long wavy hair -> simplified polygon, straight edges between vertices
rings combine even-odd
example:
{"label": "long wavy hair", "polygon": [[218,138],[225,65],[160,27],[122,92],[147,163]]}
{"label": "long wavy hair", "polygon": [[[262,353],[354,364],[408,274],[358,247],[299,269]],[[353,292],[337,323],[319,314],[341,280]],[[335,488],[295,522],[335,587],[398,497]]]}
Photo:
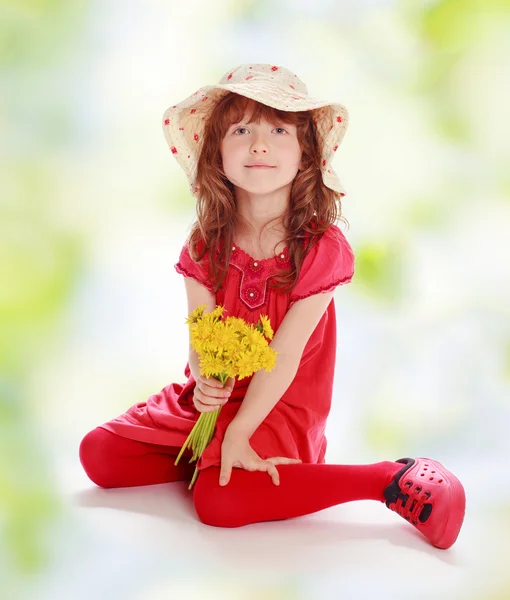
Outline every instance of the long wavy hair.
{"label": "long wavy hair", "polygon": [[289,203],[284,214],[267,222],[263,229],[275,220],[279,220],[285,233],[283,240],[288,249],[290,269],[280,269],[278,274],[268,279],[268,286],[277,289],[282,293],[289,293],[296,285],[304,259],[326,230],[339,219],[349,224],[341,212],[341,194],[325,186],[322,179],[320,166],[322,141],[314,124],[311,111],[290,112],[278,110],[235,93],[227,92],[216,104],[206,123],[197,168],[197,220],[192,224],[188,248],[193,261],[201,263],[208,252],[207,270],[214,292],[221,288],[227,273],[235,233],[246,229],[249,225],[237,210],[234,187],[224,173],[220,148],[222,141],[231,125],[240,121],[250,108],[252,117],[247,121],[259,123],[263,119],[272,124],[291,124],[296,126],[298,140],[302,153],[301,163],[302,169],[296,175],[291,186]]}

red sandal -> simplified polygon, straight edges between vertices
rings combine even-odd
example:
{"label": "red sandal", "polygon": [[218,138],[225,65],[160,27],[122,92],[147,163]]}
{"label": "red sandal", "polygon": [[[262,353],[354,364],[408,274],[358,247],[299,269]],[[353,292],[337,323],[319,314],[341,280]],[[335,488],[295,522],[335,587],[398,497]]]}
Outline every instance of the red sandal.
{"label": "red sandal", "polygon": [[426,458],[401,458],[396,461],[405,465],[395,476],[393,481],[383,490],[387,508],[396,512],[412,524],[437,548],[446,549],[452,546],[457,538],[463,522],[465,513],[465,491],[460,481],[439,462]]}

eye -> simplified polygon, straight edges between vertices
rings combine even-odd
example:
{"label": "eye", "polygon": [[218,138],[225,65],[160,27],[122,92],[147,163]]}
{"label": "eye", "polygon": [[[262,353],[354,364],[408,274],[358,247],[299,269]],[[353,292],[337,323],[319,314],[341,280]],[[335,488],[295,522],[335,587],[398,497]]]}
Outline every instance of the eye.
{"label": "eye", "polygon": [[[247,130],[247,128],[245,127],[239,127],[233,131],[233,134],[237,134],[238,131],[243,130]],[[275,130],[279,130],[286,133],[286,134],[288,133],[284,128],[280,127],[276,127]]]}

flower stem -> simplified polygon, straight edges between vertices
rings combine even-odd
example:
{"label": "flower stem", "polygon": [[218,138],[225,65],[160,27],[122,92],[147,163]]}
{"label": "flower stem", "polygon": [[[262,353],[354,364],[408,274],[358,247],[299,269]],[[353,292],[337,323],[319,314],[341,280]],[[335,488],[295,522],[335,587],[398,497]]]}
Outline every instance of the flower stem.
{"label": "flower stem", "polygon": [[[191,447],[194,455],[190,458],[189,463],[199,459],[213,438],[215,426],[222,407],[221,405],[218,410],[207,413],[201,413],[195,424],[182,447],[173,465],[177,465],[183,453],[187,447]],[[199,472],[196,467],[188,489],[191,489],[195,482]],[[224,385],[228,378],[228,374],[222,373],[216,377]]]}

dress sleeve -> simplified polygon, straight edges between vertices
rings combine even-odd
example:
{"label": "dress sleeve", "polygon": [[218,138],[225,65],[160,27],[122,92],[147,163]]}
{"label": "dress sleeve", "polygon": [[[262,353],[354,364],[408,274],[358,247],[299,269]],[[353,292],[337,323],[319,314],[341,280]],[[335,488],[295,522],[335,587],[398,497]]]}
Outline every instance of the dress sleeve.
{"label": "dress sleeve", "polygon": [[347,284],[351,282],[354,272],[355,258],[352,248],[342,232],[336,225],[332,225],[323,235],[321,239],[306,257],[303,263],[298,281],[289,298],[290,303],[318,293],[333,291],[337,286]]}
{"label": "dress sleeve", "polygon": [[[189,239],[188,239],[182,248],[178,261],[174,266],[175,270],[186,277],[193,278],[204,286],[210,291],[213,292],[213,286],[207,281],[209,274],[209,269],[204,266],[203,264],[195,262],[190,255],[188,247]],[[208,254],[206,253],[202,260],[202,263],[206,264]]]}

